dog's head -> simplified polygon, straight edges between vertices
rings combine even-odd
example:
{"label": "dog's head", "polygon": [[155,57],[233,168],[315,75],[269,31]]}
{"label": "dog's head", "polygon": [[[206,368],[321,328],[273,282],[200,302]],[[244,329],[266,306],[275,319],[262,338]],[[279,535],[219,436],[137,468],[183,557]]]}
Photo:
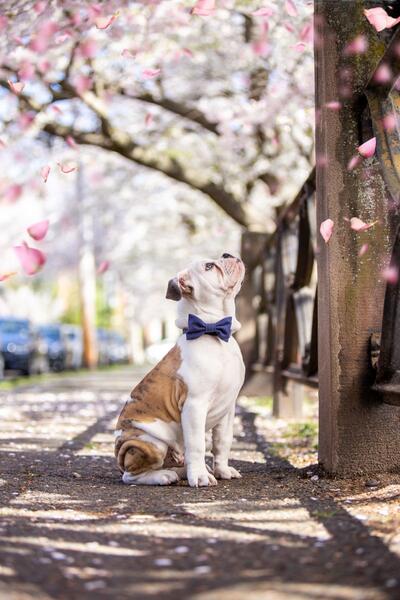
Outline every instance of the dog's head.
{"label": "dog's head", "polygon": [[239,291],[242,283],[245,271],[244,265],[241,259],[225,252],[220,258],[215,260],[209,259],[194,262],[190,267],[182,271],[174,278],[169,281],[166,298],[178,301],[184,299],[189,302],[204,306],[215,304],[215,300],[219,299],[234,298]]}

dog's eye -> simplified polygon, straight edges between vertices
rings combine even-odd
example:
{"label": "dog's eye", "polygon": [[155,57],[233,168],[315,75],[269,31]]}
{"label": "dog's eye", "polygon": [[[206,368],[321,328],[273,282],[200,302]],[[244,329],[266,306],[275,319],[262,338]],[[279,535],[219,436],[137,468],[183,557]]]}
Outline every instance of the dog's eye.
{"label": "dog's eye", "polygon": [[213,262],[210,262],[205,264],[205,270],[208,271],[212,269],[215,265]]}

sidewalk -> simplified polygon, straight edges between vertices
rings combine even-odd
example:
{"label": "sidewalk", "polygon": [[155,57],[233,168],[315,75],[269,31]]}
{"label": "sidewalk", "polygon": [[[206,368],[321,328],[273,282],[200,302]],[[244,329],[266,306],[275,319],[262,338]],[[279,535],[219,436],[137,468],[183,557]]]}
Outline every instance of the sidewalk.
{"label": "sidewalk", "polygon": [[366,477],[351,481],[318,478],[316,469],[296,469],[296,459],[283,458],[276,440],[284,425],[241,406],[237,419],[233,463],[242,473],[243,479],[219,483],[217,487],[190,489],[184,481],[172,487],[129,487],[122,484],[113,459],[113,425],[130,389],[142,373],[127,367],[118,371],[66,377],[0,394],[0,600],[6,600],[183,598],[235,600],[347,599],[372,600],[400,598],[400,476],[371,477],[366,487]]}

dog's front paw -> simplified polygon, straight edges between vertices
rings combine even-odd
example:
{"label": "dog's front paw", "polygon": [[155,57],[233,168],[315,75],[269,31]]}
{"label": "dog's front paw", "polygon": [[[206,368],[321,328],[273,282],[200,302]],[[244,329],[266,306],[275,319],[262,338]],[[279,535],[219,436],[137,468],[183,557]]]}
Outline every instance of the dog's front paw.
{"label": "dog's front paw", "polygon": [[191,487],[203,487],[217,485],[217,482],[213,474],[208,471],[205,465],[195,466],[197,465],[187,465],[187,476],[188,482]]}
{"label": "dog's front paw", "polygon": [[229,466],[216,465],[214,468],[214,474],[217,479],[224,479],[228,480],[234,478],[241,478],[241,474],[234,468]]}

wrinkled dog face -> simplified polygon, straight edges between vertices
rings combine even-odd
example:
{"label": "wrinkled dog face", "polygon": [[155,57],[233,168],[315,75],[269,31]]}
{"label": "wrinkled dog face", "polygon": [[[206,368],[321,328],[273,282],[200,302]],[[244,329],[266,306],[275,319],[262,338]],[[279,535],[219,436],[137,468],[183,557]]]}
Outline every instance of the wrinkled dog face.
{"label": "wrinkled dog face", "polygon": [[226,253],[216,260],[207,259],[193,263],[189,268],[179,273],[176,278],[172,279],[169,283],[166,297],[173,300],[179,300],[183,298],[201,303],[206,303],[213,297],[224,298],[228,296],[235,297],[239,291],[243,280],[245,269],[241,259]]}

